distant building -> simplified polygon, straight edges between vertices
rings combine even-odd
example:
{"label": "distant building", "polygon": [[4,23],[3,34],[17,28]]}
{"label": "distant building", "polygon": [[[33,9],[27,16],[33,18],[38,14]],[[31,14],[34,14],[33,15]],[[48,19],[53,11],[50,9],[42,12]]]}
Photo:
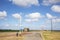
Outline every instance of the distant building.
{"label": "distant building", "polygon": [[29,28],[24,28],[23,31],[25,32],[29,32]]}

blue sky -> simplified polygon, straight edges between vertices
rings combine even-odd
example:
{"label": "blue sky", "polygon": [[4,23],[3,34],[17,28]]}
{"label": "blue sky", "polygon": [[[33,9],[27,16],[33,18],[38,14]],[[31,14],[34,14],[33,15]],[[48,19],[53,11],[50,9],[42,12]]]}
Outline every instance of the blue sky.
{"label": "blue sky", "polygon": [[18,29],[22,29],[26,27],[27,28],[33,29],[36,30],[34,29],[39,30],[43,29],[50,30],[51,28],[51,20],[52,18],[53,27],[52,25],[54,31],[55,30],[60,30],[60,24],[59,26],[60,22],[60,0],[0,0],[0,29],[14,29],[14,30]]}

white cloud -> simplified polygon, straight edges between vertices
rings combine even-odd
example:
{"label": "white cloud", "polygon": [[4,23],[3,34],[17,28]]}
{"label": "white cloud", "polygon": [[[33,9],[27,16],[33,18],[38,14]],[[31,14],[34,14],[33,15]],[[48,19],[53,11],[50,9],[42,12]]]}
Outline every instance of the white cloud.
{"label": "white cloud", "polygon": [[39,21],[39,19],[35,18],[37,19],[32,19],[32,21]]}
{"label": "white cloud", "polygon": [[26,22],[31,22],[33,20],[29,19],[25,19]]}
{"label": "white cloud", "polygon": [[60,18],[55,18],[57,19],[53,19],[53,22],[60,22]]}
{"label": "white cloud", "polygon": [[14,4],[18,5],[19,6],[29,6],[34,5],[38,6],[39,4],[38,0],[8,0],[10,1]]}
{"label": "white cloud", "polygon": [[60,3],[60,0],[43,0],[43,3],[42,4],[46,6],[54,4]]}
{"label": "white cloud", "polygon": [[41,18],[43,18],[43,16],[38,12],[34,12],[36,13],[32,13],[25,16],[29,19],[26,19],[27,22],[37,21]]}
{"label": "white cloud", "polygon": [[24,26],[21,24],[8,24],[10,23],[6,24],[8,23],[1,25],[2,26],[11,27],[15,27]]}
{"label": "white cloud", "polygon": [[26,22],[35,22],[39,21],[39,19],[25,19]]}
{"label": "white cloud", "polygon": [[20,26],[24,26],[21,24],[15,24],[15,26],[19,27]]}
{"label": "white cloud", "polygon": [[60,14],[60,5],[53,5],[51,8],[51,10],[55,12],[59,12]]}
{"label": "white cloud", "polygon": [[8,26],[6,27],[10,26],[10,24],[6,24],[3,26]]}
{"label": "white cloud", "polygon": [[21,15],[17,13],[11,15],[13,16],[13,17],[17,19],[21,19]]}
{"label": "white cloud", "polygon": [[0,11],[0,19],[3,19],[7,16],[7,12],[5,11]]}
{"label": "white cloud", "polygon": [[52,14],[47,13],[46,16],[48,19],[56,18],[57,17],[50,15]]}
{"label": "white cloud", "polygon": [[42,18],[41,14],[38,12],[34,12],[36,13],[32,13],[25,16],[31,18],[33,19],[36,18]]}

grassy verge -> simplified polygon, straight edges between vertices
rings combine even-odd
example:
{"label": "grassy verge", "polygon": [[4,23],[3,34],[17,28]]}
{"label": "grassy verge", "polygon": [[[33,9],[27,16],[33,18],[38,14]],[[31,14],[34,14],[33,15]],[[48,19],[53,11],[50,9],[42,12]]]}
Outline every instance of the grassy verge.
{"label": "grassy verge", "polygon": [[43,31],[43,35],[45,39],[46,40],[60,40],[60,31],[51,31],[53,32],[49,31]]}

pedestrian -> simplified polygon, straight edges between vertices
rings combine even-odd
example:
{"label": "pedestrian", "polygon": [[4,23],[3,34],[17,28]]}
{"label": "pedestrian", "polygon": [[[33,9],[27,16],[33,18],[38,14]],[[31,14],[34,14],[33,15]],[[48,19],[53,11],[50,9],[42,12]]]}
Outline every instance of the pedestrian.
{"label": "pedestrian", "polygon": [[17,38],[18,36],[18,31],[16,34]]}

